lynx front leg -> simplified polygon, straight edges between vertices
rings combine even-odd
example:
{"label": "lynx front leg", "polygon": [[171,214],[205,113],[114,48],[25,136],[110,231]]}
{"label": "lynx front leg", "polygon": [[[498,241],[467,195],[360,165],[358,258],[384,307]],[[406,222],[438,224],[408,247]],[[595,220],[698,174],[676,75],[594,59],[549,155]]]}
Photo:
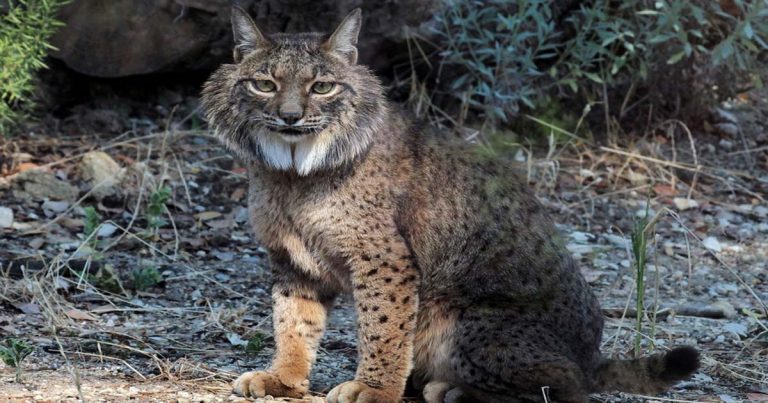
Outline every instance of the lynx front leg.
{"label": "lynx front leg", "polygon": [[273,288],[273,310],[274,336],[276,343],[276,352],[270,368],[265,371],[253,371],[242,374],[234,383],[234,390],[238,395],[257,397],[270,396],[300,398],[308,392],[310,371],[315,359],[319,341],[324,331],[327,313],[334,299],[334,294],[316,288],[302,275],[291,268],[283,265],[278,260],[273,262],[276,279]]}
{"label": "lynx front leg", "polygon": [[[404,243],[391,243],[380,251],[365,251],[352,261],[353,271],[352,276],[358,321],[359,362],[355,379],[337,386],[328,394],[328,403],[383,403],[396,402],[401,399],[407,378],[411,370],[413,354],[413,333],[418,304],[419,273]],[[400,239],[394,235],[391,239]],[[379,245],[383,242],[372,242]]]}

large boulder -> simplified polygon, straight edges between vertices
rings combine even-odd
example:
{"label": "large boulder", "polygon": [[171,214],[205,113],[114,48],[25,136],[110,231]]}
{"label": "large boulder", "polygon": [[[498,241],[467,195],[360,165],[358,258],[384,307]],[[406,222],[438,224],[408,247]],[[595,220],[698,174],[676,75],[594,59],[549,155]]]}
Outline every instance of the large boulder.
{"label": "large boulder", "polygon": [[[203,70],[213,69],[220,64],[231,60],[231,33],[229,18],[232,2],[228,0],[74,0],[60,9],[59,19],[66,24],[53,38],[52,43],[58,50],[52,54],[77,72],[100,77],[119,77],[159,72]],[[368,0],[240,0],[238,4],[250,12],[259,26],[265,32],[327,31],[333,28],[347,12],[357,7],[362,7],[365,19],[359,47],[362,61],[376,68],[387,68],[391,62],[390,57],[404,42],[406,27],[417,27],[432,17],[436,9],[443,3],[439,0],[398,0],[390,1]]]}

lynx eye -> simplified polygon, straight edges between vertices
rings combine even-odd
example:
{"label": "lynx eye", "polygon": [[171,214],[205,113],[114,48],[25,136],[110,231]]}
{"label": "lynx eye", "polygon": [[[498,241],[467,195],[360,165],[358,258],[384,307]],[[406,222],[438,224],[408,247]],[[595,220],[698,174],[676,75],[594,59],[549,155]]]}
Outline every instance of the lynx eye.
{"label": "lynx eye", "polygon": [[333,90],[335,86],[335,84],[336,83],[319,81],[319,82],[314,83],[311,89],[313,93],[320,94],[327,94]]}
{"label": "lynx eye", "polygon": [[276,91],[276,85],[273,81],[267,80],[250,80],[246,82],[246,87],[248,91],[254,94],[263,93],[270,93]]}

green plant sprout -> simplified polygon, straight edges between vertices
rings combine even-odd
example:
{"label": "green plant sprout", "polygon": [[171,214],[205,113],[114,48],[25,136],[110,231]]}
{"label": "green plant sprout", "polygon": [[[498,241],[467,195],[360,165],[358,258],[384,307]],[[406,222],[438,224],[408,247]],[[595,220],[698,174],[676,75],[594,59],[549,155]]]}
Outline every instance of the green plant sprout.
{"label": "green plant sprout", "polygon": [[633,230],[631,235],[632,251],[634,259],[636,275],[636,320],[635,351],[635,356],[639,358],[640,352],[640,345],[642,337],[642,322],[644,310],[645,284],[644,285],[645,276],[647,236],[646,235],[646,227],[648,223],[648,212],[646,206],[646,212],[644,216],[635,221]]}
{"label": "green plant sprout", "polygon": [[[634,353],[637,358],[641,355],[642,328],[642,324],[645,311],[645,280],[647,260],[647,252],[648,238],[652,234],[659,215],[657,215],[651,219],[649,215],[650,198],[647,202],[644,215],[635,221],[631,235],[632,251],[636,275],[636,333],[634,343]],[[655,335],[655,313],[654,315],[654,323],[651,324],[651,331]]]}
{"label": "green plant sprout", "polygon": [[30,354],[34,351],[34,348],[25,342],[24,341],[12,338],[6,338],[0,346],[0,359],[8,366],[15,368],[16,371],[15,376],[15,381],[20,384],[21,381],[21,362]]}
{"label": "green plant sprout", "polygon": [[83,209],[85,215],[84,226],[84,230],[83,230],[85,238],[89,240],[89,245],[95,244],[96,238],[95,233],[99,226],[101,222],[101,218],[94,207],[88,206]]}
{"label": "green plant sprout", "polygon": [[266,337],[264,333],[259,332],[249,339],[245,347],[245,353],[248,355],[256,355],[262,351],[265,346],[265,341]]}
{"label": "green plant sprout", "polygon": [[168,201],[171,195],[171,190],[168,186],[164,186],[155,190],[150,194],[149,201],[147,208],[147,224],[150,230],[154,233],[160,228],[166,225],[167,223],[163,216],[165,209],[165,205]]}
{"label": "green plant sprout", "polygon": [[160,273],[156,268],[152,266],[147,267],[139,268],[133,270],[132,273],[134,288],[139,291],[144,291],[155,286],[161,282],[162,278]]}

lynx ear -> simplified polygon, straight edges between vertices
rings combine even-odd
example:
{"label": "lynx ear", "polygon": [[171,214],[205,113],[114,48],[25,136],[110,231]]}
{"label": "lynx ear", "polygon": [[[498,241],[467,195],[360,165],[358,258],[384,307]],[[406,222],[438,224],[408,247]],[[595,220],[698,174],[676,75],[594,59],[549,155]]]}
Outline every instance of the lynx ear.
{"label": "lynx ear", "polygon": [[269,42],[257,27],[246,11],[236,6],[232,8],[231,17],[235,45],[234,50],[234,59],[237,64],[248,54],[260,47],[266,46]]}
{"label": "lynx ear", "polygon": [[361,9],[357,8],[348,14],[324,44],[324,49],[329,52],[337,53],[351,64],[355,64],[357,61],[358,53],[357,49],[358,37],[362,22],[361,13]]}

